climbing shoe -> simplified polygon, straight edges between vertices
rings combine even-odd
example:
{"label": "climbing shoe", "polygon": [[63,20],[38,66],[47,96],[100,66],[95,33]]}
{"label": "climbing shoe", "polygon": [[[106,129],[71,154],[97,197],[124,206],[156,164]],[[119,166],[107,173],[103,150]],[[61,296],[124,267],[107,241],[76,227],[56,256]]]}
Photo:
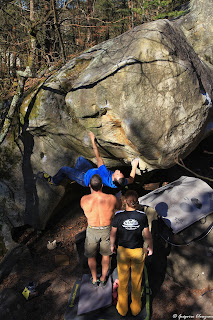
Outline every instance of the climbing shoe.
{"label": "climbing shoe", "polygon": [[99,286],[103,288],[105,288],[106,284],[107,284],[107,280],[106,279],[103,281],[99,280]]}
{"label": "climbing shoe", "polygon": [[99,280],[95,281],[94,282],[92,277],[91,276],[90,281],[94,287],[98,287],[99,285]]}
{"label": "climbing shoe", "polygon": [[52,178],[50,175],[44,172],[43,174],[43,178],[50,184],[53,185]]}

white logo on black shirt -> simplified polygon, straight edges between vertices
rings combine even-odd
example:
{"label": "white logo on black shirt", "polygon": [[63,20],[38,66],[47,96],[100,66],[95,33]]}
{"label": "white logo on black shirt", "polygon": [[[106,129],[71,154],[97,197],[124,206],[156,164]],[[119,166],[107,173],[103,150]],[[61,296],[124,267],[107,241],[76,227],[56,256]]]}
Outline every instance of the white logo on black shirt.
{"label": "white logo on black shirt", "polygon": [[140,226],[137,220],[133,219],[128,219],[123,222],[122,227],[123,227],[127,230],[135,230],[139,228]]}

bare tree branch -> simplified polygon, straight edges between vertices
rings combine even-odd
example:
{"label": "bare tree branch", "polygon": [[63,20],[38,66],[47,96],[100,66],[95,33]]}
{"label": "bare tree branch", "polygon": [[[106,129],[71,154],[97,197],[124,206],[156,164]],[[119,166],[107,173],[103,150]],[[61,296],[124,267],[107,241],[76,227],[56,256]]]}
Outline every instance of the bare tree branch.
{"label": "bare tree branch", "polygon": [[[118,23],[129,18],[129,16],[125,17],[115,21],[109,21],[109,22],[101,20],[102,19],[96,18],[93,17],[92,20],[96,20],[102,23],[104,24],[102,25],[110,25]],[[97,28],[102,27],[104,26],[99,26],[101,25],[97,26],[96,25],[94,26],[89,26],[87,25],[85,26],[77,24],[69,24],[69,26],[79,26],[85,28],[92,27]],[[73,20],[69,18],[65,18],[61,20],[60,23],[61,24],[66,21]]]}
{"label": "bare tree branch", "polygon": [[52,0],[52,4],[54,19],[54,24],[57,31],[60,45],[61,50],[62,58],[63,63],[65,63],[66,59],[64,45],[62,38],[62,37],[59,24],[58,21],[57,12],[55,6],[56,8],[55,1],[56,0]]}
{"label": "bare tree branch", "polygon": [[64,8],[68,8],[66,7],[72,2],[74,1],[73,0],[67,1],[67,3],[66,4],[64,0]]}
{"label": "bare tree branch", "polygon": [[18,4],[14,2],[13,5],[14,5],[21,9],[22,10],[29,12],[30,12],[30,9],[25,8],[21,5],[21,1],[20,4]]}
{"label": "bare tree branch", "polygon": [[213,179],[208,177],[204,176],[198,174],[192,170],[186,167],[182,159],[180,159],[182,158],[178,159],[178,154],[175,158],[175,163],[179,165],[181,167],[188,171],[197,177],[201,179],[207,180],[213,182]]}
{"label": "bare tree branch", "polygon": [[18,85],[16,93],[13,98],[7,115],[4,121],[4,122],[0,135],[0,144],[3,142],[8,132],[13,119],[13,116],[17,106],[20,98],[23,94],[24,90],[24,86],[27,78],[23,77],[20,77],[18,80]]}
{"label": "bare tree branch", "polygon": [[206,150],[202,151],[207,154],[213,155],[213,152],[210,152]]}
{"label": "bare tree branch", "polygon": [[19,22],[15,22],[14,19],[15,18],[2,8],[1,9],[2,11],[12,19],[13,19],[15,25],[20,25],[24,27],[26,27],[26,25],[21,23],[19,20]]}
{"label": "bare tree branch", "polygon": [[[26,71],[17,71],[18,86],[17,87],[16,93],[13,98],[8,112],[6,117],[4,121],[2,129],[0,133],[0,144],[3,142],[6,136],[9,131],[13,118],[15,112],[19,104],[20,99],[23,95],[24,91],[24,87],[26,80],[30,77],[35,77],[34,70],[35,59],[36,41],[36,34],[35,27],[36,23],[34,23],[34,0],[29,0],[31,1],[30,6],[31,11],[30,13],[30,17],[31,27],[28,31],[30,36],[30,44],[31,48],[30,53],[28,59],[28,64],[25,70]],[[46,17],[43,18],[46,19]]]}

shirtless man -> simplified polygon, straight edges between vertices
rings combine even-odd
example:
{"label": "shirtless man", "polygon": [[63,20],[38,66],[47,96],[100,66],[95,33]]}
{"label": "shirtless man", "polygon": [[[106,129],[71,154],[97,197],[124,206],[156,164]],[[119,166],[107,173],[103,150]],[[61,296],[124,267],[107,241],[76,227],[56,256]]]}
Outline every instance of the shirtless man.
{"label": "shirtless man", "polygon": [[[92,176],[90,182],[91,194],[83,196],[80,203],[88,222],[88,226],[86,231],[85,250],[85,255],[88,259],[88,263],[92,276],[91,281],[93,285],[97,287],[100,283],[100,286],[104,287],[106,283],[106,278],[109,267],[110,257],[111,253],[110,238],[110,228],[111,220],[115,210],[121,207],[116,197],[110,194],[105,194],[101,191],[103,186],[101,177],[96,174]],[[100,253],[102,256],[102,274],[99,281],[97,278],[97,273],[96,266],[97,268],[96,256],[97,248],[100,243]]]}

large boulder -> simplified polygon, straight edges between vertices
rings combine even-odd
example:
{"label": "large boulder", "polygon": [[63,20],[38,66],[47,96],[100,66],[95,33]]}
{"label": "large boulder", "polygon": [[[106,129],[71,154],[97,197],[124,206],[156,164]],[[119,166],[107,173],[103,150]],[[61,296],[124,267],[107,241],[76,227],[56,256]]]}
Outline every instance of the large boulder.
{"label": "large boulder", "polygon": [[[115,38],[93,47],[70,61],[58,71],[31,90],[23,100],[20,109],[19,119],[22,126],[15,133],[15,144],[12,140],[13,135],[8,136],[1,146],[1,154],[4,154],[0,162],[4,174],[0,177],[12,191],[14,203],[20,216],[20,223],[30,224],[36,228],[43,229],[52,214],[65,195],[65,187],[51,187],[41,179],[40,172],[45,171],[53,175],[63,165],[73,166],[79,154],[95,162],[94,156],[88,134],[89,130],[93,131],[97,137],[101,154],[108,167],[128,165],[135,156],[140,159],[138,174],[143,170],[163,169],[173,166],[177,155],[184,157],[194,149],[205,135],[209,118],[212,96],[213,78],[211,68],[202,61],[177,23],[167,20],[160,20],[139,26]],[[4,150],[8,150],[5,157]]]}
{"label": "large boulder", "polygon": [[209,110],[209,104],[206,100],[206,94],[210,94],[209,85],[204,78],[207,69],[201,62],[186,41],[184,36],[168,21],[162,20],[140,26],[96,48],[98,54],[92,50],[79,57],[86,59],[93,58],[89,65],[75,82],[71,91],[67,94],[66,99],[67,106],[75,115],[83,127],[96,133],[101,145],[111,154],[117,158],[121,158],[127,161],[135,157],[140,158],[140,170],[148,169],[165,168],[174,165],[177,153],[183,157],[196,147],[203,135]]}
{"label": "large boulder", "polygon": [[92,160],[93,155],[88,139],[88,131],[92,130],[96,135],[101,146],[100,150],[108,166],[119,165],[121,160],[125,163],[129,163],[132,158],[136,157],[140,158],[140,170],[149,169],[167,168],[174,165],[176,156],[184,157],[194,149],[203,137],[205,131],[211,98],[212,79],[207,77],[209,70],[207,66],[203,64],[187,41],[183,33],[167,20],[160,20],[139,26],[127,32],[116,38],[96,46],[69,62],[60,70],[27,97],[22,104],[21,113],[23,120],[31,128],[31,134],[37,137],[37,144],[43,157],[42,161],[37,159],[45,169],[54,173],[62,163],[72,163],[70,153],[74,150]]}

